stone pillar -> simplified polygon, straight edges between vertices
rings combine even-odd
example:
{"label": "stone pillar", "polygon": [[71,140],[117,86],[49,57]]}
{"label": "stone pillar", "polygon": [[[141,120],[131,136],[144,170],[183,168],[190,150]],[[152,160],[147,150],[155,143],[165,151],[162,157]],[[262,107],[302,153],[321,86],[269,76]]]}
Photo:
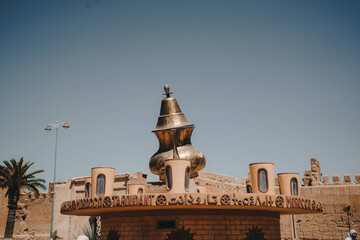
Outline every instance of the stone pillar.
{"label": "stone pillar", "polygon": [[275,194],[275,176],[274,165],[273,163],[265,162],[260,162],[256,163],[249,164],[251,179],[252,190],[253,192],[254,193]]}
{"label": "stone pillar", "polygon": [[279,184],[281,195],[291,195],[296,196],[300,195],[299,192],[299,174],[297,173],[280,173],[277,175],[278,177]]}
{"label": "stone pillar", "polygon": [[170,159],[165,161],[165,168],[166,184],[167,192],[170,193],[184,193],[189,191],[190,177],[190,160],[184,159]]}
{"label": "stone pillar", "polygon": [[115,173],[115,169],[110,167],[96,167],[91,169],[91,188],[92,186],[91,193],[91,197],[102,196],[109,196],[113,195],[114,179]]}
{"label": "stone pillar", "polygon": [[310,182],[311,186],[316,186],[321,184],[321,173],[320,162],[315,158],[311,158],[311,167]]}

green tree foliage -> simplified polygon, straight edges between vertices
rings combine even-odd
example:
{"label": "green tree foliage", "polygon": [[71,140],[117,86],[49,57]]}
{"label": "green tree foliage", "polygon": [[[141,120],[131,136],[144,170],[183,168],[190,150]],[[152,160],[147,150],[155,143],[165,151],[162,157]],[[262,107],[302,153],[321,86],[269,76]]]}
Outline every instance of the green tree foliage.
{"label": "green tree foliage", "polygon": [[2,161],[4,165],[0,165],[0,188],[7,189],[5,196],[8,198],[8,213],[6,226],[4,238],[8,238],[12,239],[13,235],[14,228],[15,222],[15,216],[16,212],[21,189],[26,188],[32,192],[38,197],[39,195],[39,188],[46,189],[44,184],[45,180],[40,178],[36,178],[35,175],[39,173],[44,172],[43,170],[37,170],[33,172],[28,172],[29,168],[33,165],[33,161],[31,164],[29,161],[25,163],[22,157],[19,162],[14,159]]}
{"label": "green tree foliage", "polygon": [[95,229],[93,224],[90,225],[82,228],[83,232],[83,234],[89,238],[89,240],[96,240]]}

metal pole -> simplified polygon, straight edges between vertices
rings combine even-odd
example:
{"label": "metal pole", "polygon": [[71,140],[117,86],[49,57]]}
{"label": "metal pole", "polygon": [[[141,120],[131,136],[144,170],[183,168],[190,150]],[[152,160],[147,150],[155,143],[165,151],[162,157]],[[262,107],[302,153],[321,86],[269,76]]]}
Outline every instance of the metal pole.
{"label": "metal pole", "polygon": [[53,240],[53,229],[54,217],[54,213],[55,195],[55,190],[56,172],[56,165],[57,149],[58,133],[58,129],[59,125],[57,123],[56,128],[56,135],[55,150],[54,167],[54,171],[53,186],[52,203],[51,223],[50,238],[50,240]]}
{"label": "metal pole", "polygon": [[292,219],[293,231],[293,238],[296,239],[296,231],[295,224],[294,215],[291,215]]}

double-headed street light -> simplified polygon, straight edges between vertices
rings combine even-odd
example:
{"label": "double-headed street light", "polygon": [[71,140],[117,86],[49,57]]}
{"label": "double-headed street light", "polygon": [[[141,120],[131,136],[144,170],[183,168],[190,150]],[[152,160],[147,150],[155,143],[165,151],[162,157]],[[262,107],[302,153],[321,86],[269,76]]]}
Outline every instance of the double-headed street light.
{"label": "double-headed street light", "polygon": [[60,125],[61,127],[61,124],[64,129],[68,129],[70,127],[68,123],[64,122],[60,122],[62,123],[57,122],[57,123],[47,125],[45,129],[44,130],[48,131],[52,130],[51,127],[51,126],[55,128],[56,130],[56,134],[55,149],[54,168],[53,186],[52,203],[51,221],[50,240],[53,240],[53,231],[54,213],[55,194],[56,170],[56,164],[57,150],[58,132]]}

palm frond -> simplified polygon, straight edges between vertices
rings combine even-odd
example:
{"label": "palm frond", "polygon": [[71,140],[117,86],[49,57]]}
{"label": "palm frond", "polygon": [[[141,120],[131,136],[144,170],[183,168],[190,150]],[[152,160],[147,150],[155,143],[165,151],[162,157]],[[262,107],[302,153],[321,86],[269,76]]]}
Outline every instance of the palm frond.
{"label": "palm frond", "polygon": [[44,172],[44,170],[38,170],[28,173],[30,167],[35,163],[28,161],[26,163],[22,157],[19,161],[12,159],[8,162],[7,160],[3,161],[4,166],[0,165],[0,188],[7,189],[6,196],[16,195],[20,195],[20,190],[25,187],[36,194],[38,197],[39,193],[39,189],[47,189],[43,183],[45,183],[45,180],[40,178],[35,178],[37,174]]}
{"label": "palm frond", "polygon": [[31,179],[26,182],[31,183],[36,183],[34,182],[41,183],[45,183],[45,180],[43,179]]}
{"label": "palm frond", "polygon": [[89,225],[91,226],[85,227],[82,228],[84,235],[88,237],[89,239],[90,240],[95,240],[96,238],[94,229],[94,225],[93,224]]}
{"label": "palm frond", "polygon": [[33,172],[23,176],[25,177],[23,178],[33,178],[34,176],[35,175],[39,173],[41,173],[45,171],[43,170],[37,170]]}
{"label": "palm frond", "polygon": [[[12,167],[11,163],[9,161],[5,160],[3,162],[7,169],[11,169]],[[10,159],[10,161],[11,161],[11,160]]]}

